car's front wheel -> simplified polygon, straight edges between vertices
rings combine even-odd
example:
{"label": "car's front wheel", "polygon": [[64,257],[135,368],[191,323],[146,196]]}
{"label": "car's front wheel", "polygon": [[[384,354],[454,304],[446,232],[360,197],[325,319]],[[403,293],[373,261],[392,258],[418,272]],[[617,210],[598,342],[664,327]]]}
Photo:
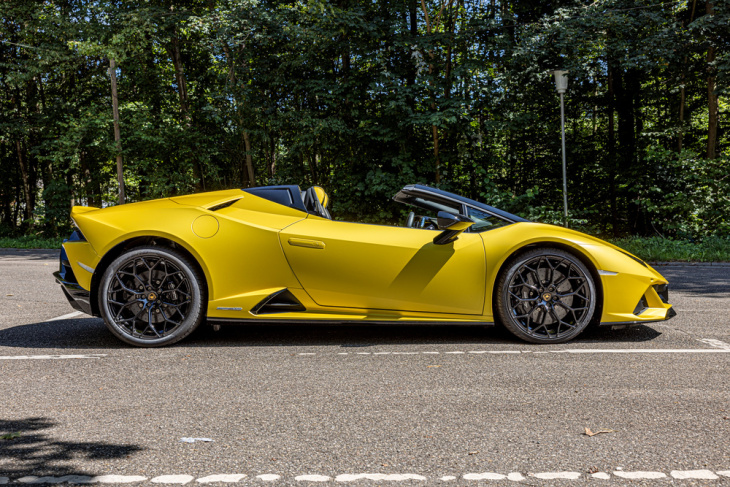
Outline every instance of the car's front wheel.
{"label": "car's front wheel", "polygon": [[104,272],[99,288],[99,304],[101,315],[111,332],[126,343],[144,347],[154,347],[172,344],[184,338],[194,331],[204,318],[205,290],[204,281],[197,268],[186,256],[172,249],[161,247],[148,246],[134,248],[117,257]]}
{"label": "car's front wheel", "polygon": [[571,340],[582,332],[592,320],[596,308],[597,298],[596,287],[590,272],[583,262],[571,253],[559,249],[546,248],[530,250],[521,254],[511,261],[498,280],[496,309],[498,317],[507,329],[518,337],[533,343],[561,343]]}

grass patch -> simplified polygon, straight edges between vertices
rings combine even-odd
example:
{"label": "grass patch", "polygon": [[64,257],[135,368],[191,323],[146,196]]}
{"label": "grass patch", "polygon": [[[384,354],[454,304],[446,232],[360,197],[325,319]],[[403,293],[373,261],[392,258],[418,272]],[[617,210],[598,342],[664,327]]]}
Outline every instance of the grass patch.
{"label": "grass patch", "polygon": [[708,237],[700,241],[675,240],[658,237],[627,237],[616,239],[609,239],[612,243],[646,261],[712,262],[730,261],[730,238]]}
{"label": "grass patch", "polygon": [[35,235],[27,235],[29,236],[13,237],[0,237],[0,248],[33,249],[60,249],[63,238],[59,237],[53,238],[46,238]]}

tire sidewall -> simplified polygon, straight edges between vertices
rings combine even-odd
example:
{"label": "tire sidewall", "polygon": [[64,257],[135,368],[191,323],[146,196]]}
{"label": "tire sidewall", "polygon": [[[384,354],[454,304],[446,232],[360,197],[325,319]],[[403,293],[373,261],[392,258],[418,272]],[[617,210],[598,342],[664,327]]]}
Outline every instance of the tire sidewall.
{"label": "tire sidewall", "polygon": [[[562,343],[572,340],[585,330],[592,321],[597,308],[597,293],[593,275],[584,263],[572,253],[560,249],[550,248],[529,250],[515,257],[508,266],[506,271],[502,273],[498,282],[498,290],[497,311],[502,324],[514,335],[528,342],[542,344],[551,344]],[[539,256],[554,256],[567,259],[585,275],[589,288],[591,299],[588,312],[580,325],[567,334],[557,338],[538,338],[525,332],[519,324],[515,323],[509,309],[508,300],[508,285],[515,273],[521,266]]]}
{"label": "tire sidewall", "polygon": [[[109,330],[119,339],[129,344],[141,347],[158,347],[175,343],[181,340],[194,331],[201,322],[205,314],[203,309],[204,285],[197,269],[186,257],[171,249],[160,247],[149,246],[147,247],[138,247],[125,252],[119,256],[108,266],[103,275],[98,289],[98,298],[100,314]],[[142,339],[130,336],[122,327],[115,323],[108,311],[108,289],[118,270],[130,261],[143,256],[152,256],[168,260],[175,264],[184,274],[190,283],[191,289],[191,302],[190,311],[181,324],[170,334],[158,339]]]}

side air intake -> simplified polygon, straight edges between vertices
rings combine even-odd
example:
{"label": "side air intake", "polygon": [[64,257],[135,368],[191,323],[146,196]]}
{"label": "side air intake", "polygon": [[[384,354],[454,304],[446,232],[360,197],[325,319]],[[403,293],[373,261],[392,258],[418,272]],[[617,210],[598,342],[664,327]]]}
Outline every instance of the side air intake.
{"label": "side air intake", "polygon": [[251,313],[255,315],[294,312],[306,311],[306,309],[287,288],[270,295],[263,300],[252,309]]}

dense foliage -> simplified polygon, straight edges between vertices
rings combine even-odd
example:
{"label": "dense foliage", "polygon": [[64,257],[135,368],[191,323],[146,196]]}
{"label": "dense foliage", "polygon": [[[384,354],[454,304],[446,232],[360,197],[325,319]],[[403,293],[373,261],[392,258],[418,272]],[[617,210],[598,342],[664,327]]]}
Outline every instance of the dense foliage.
{"label": "dense foliage", "polygon": [[324,186],[333,197],[335,218],[360,221],[397,222],[404,216],[389,198],[405,183],[419,182],[442,187],[542,221],[559,222],[562,209],[560,110],[551,71],[557,68],[569,69],[570,86],[565,97],[569,201],[573,223],[598,233],[699,237],[730,234],[730,132],[726,118],[730,108],[730,1],[591,0],[542,2],[533,0],[308,0],[285,2],[266,0],[9,0],[0,4],[0,235],[65,233],[71,204],[99,206],[117,203],[116,158],[109,65],[115,60],[121,127],[121,150],[128,201],[213,189],[282,183]]}

